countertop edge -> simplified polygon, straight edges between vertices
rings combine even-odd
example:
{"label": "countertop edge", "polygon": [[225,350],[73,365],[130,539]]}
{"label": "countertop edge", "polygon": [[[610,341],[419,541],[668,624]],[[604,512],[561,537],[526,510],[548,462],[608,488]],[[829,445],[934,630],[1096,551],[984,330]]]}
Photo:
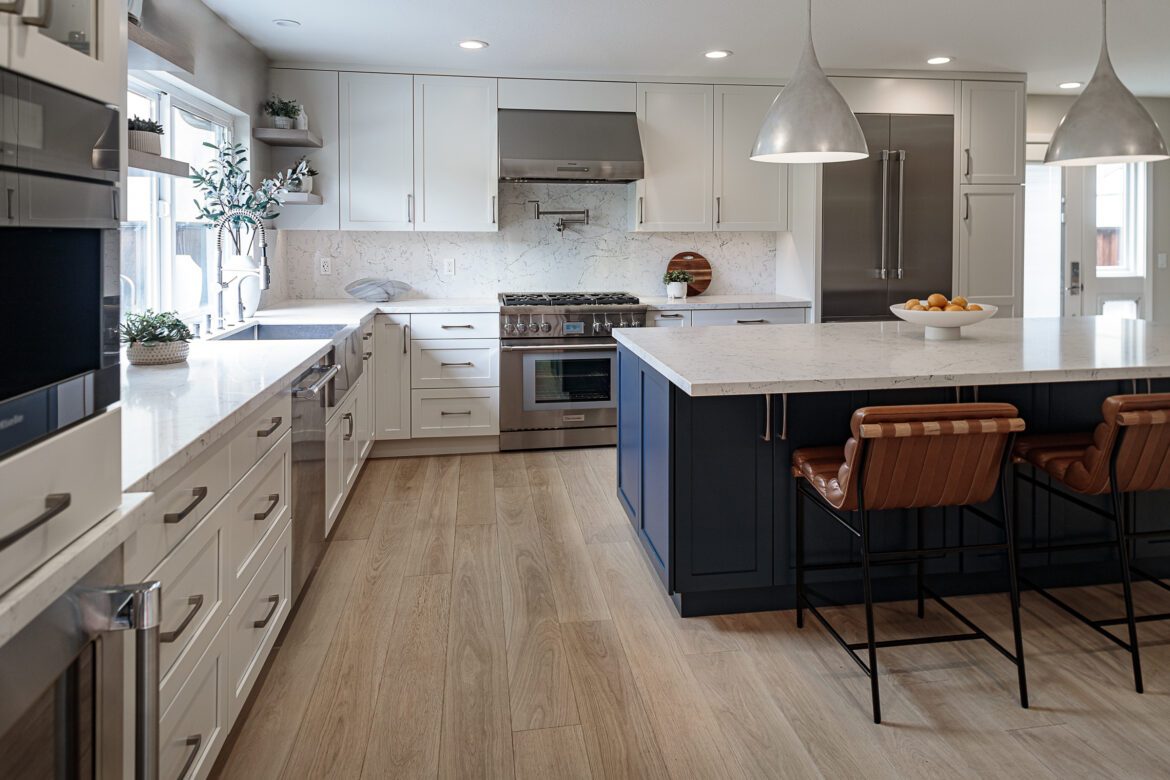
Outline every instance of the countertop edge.
{"label": "countertop edge", "polygon": [[762,309],[811,308],[811,301],[800,299],[767,300],[725,301],[707,302],[699,298],[689,298],[670,301],[662,301],[650,298],[647,307],[651,311],[692,310]]}

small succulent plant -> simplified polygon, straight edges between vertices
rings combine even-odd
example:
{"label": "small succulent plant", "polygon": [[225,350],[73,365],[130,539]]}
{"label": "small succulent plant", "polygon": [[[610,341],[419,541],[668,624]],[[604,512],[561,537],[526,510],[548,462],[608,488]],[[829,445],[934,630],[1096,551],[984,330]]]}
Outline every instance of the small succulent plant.
{"label": "small succulent plant", "polygon": [[161,124],[148,118],[145,119],[137,116],[134,116],[128,119],[128,130],[148,132],[160,135],[164,134],[164,130]]}
{"label": "small succulent plant", "polygon": [[663,277],[663,283],[668,284],[674,282],[680,282],[688,284],[694,282],[694,276],[691,272],[682,270],[668,270]]}
{"label": "small succulent plant", "polygon": [[158,344],[189,341],[194,337],[187,325],[173,312],[157,313],[149,309],[140,314],[128,314],[121,326],[121,341],[125,343]]}

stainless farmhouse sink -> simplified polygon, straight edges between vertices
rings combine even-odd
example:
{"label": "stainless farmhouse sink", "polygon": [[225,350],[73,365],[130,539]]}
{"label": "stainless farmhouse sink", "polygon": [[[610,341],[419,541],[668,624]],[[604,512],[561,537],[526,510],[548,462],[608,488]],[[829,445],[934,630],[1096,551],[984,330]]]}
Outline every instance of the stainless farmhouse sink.
{"label": "stainless farmhouse sink", "polygon": [[288,324],[254,323],[221,337],[217,340],[246,340],[250,341],[289,340],[330,339],[349,326],[340,324]]}

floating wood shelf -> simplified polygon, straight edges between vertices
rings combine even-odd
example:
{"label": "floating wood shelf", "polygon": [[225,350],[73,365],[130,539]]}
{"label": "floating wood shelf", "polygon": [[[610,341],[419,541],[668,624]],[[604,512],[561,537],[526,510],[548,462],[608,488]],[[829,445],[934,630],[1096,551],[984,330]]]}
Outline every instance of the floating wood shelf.
{"label": "floating wood shelf", "polygon": [[155,71],[192,75],[195,67],[194,57],[191,52],[159,37],[145,30],[140,26],[131,22],[128,26],[128,41],[127,64],[129,69]]}
{"label": "floating wood shelf", "polygon": [[284,205],[321,205],[323,202],[323,198],[321,195],[309,193],[299,193],[289,192],[285,197],[285,201]]}
{"label": "floating wood shelf", "polygon": [[128,168],[185,178],[190,176],[190,165],[186,162],[144,152],[133,149],[128,149]]}
{"label": "floating wood shelf", "polygon": [[271,146],[311,148],[320,148],[324,145],[322,139],[309,130],[265,128],[253,128],[253,135],[255,139]]}

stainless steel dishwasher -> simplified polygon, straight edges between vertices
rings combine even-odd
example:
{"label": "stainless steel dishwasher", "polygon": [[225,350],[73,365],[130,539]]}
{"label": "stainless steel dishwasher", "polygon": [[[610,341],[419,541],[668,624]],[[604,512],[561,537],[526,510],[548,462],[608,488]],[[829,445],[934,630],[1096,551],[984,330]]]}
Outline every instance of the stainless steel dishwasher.
{"label": "stainless steel dishwasher", "polygon": [[326,422],[331,383],[341,368],[333,363],[332,351],[296,380],[292,394],[292,553],[293,599],[297,599],[323,553],[325,525],[325,490]]}

